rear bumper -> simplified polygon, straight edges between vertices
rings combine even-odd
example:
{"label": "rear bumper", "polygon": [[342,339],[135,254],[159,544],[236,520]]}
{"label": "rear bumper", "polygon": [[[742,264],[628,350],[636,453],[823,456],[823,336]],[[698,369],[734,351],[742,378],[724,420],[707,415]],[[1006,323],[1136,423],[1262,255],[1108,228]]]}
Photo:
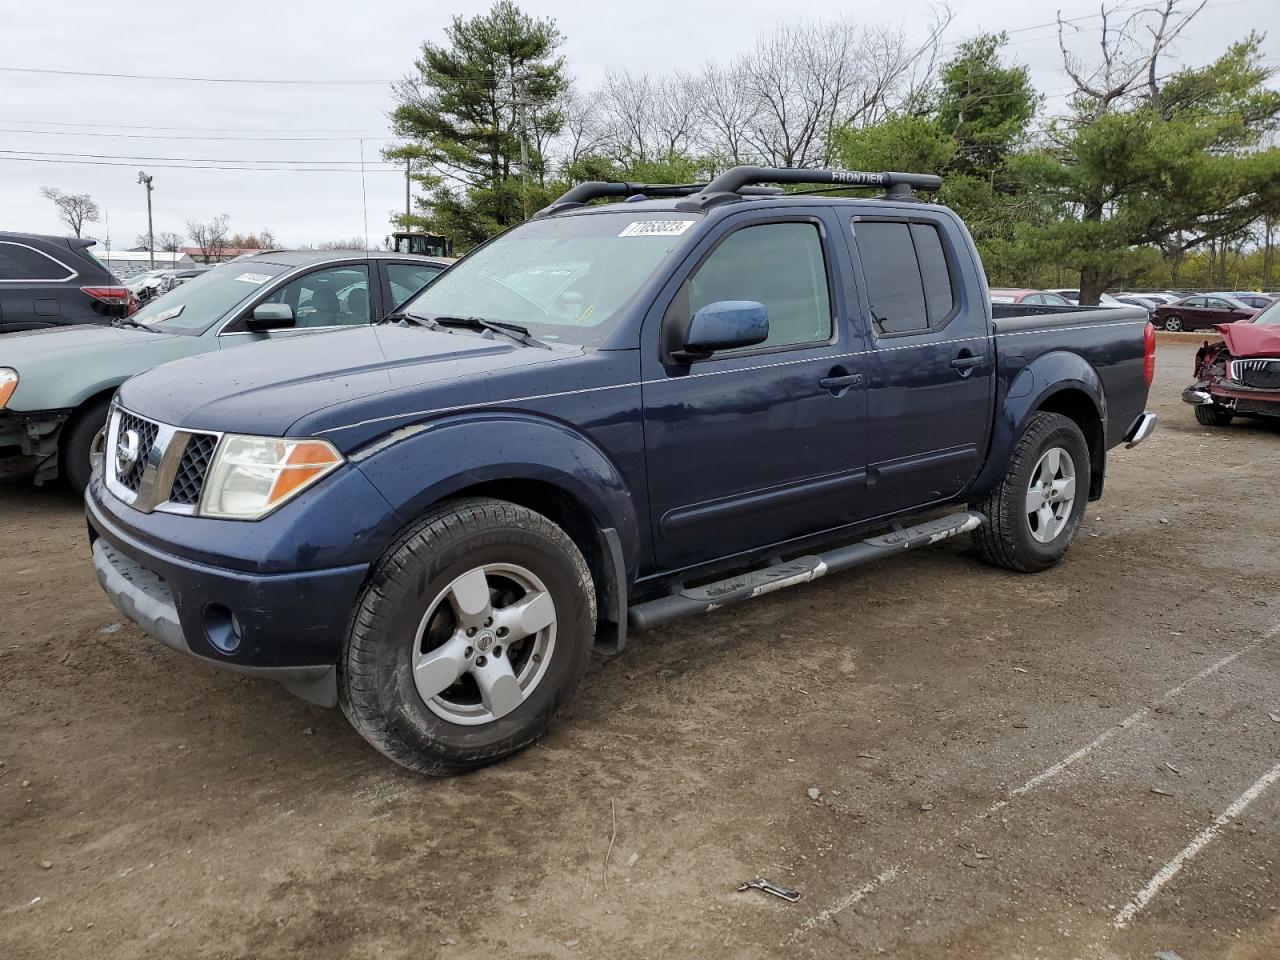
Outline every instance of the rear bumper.
{"label": "rear bumper", "polygon": [[95,480],[86,499],[94,568],[100,583],[116,607],[152,637],[173,648],[228,669],[278,681],[303,698],[328,706],[336,705],[336,669],[346,628],[368,568],[367,564],[331,569],[290,573],[256,574],[198,563],[163,552],[125,533],[96,500],[102,488]]}
{"label": "rear bumper", "polygon": [[1130,449],[1137,446],[1151,434],[1155,428],[1157,421],[1156,415],[1149,412],[1143,412],[1130,426],[1123,437],[1126,447]]}

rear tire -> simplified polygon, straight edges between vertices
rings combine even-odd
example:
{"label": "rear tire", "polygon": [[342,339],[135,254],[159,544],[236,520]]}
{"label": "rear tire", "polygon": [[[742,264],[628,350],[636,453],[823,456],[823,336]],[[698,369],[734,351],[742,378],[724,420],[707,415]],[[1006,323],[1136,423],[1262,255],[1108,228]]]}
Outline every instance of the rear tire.
{"label": "rear tire", "polygon": [[92,404],[77,412],[63,429],[59,452],[59,471],[70,489],[76,494],[82,496],[89,483],[92,471],[91,457],[94,442],[99,432],[105,428],[110,406],[110,399],[105,399]]}
{"label": "rear tire", "polygon": [[1171,332],[1180,332],[1184,329],[1181,318],[1177,316],[1169,316],[1164,319],[1164,330]]}
{"label": "rear tire", "polygon": [[1199,423],[1206,426],[1223,427],[1229,425],[1235,417],[1233,413],[1224,409],[1215,403],[1197,405],[1194,409],[1196,418]]}
{"label": "rear tire", "polygon": [[1078,533],[1087,507],[1091,466],[1087,442],[1077,423],[1057,413],[1038,412],[1032,416],[1016,445],[1004,477],[986,500],[976,506],[986,517],[986,522],[975,531],[974,540],[985,560],[995,565],[1023,572],[1038,572],[1059,563]]}
{"label": "rear tire", "polygon": [[580,551],[564,531],[542,515],[507,501],[475,498],[450,502],[430,511],[408,529],[379,560],[359,598],[338,668],[339,704],[351,723],[374,747],[404,767],[433,776],[472,770],[506,757],[533,743],[543,734],[556,710],[569,698],[587,666],[595,635],[595,593],[589,569]]}

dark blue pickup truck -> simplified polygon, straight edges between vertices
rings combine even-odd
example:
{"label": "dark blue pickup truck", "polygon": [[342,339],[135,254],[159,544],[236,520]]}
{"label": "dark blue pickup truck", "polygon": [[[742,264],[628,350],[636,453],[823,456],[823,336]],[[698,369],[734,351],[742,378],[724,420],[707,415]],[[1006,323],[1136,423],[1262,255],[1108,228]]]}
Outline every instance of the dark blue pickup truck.
{"label": "dark blue pickup truck", "polygon": [[[1108,449],[1141,441],[1155,424],[1144,409],[1154,364],[1154,336],[1142,308],[992,307],[979,257],[961,220],[950,209],[916,200],[912,189],[937,190],[935,176],[735,167],[707,185],[585,184],[454,265],[380,326],[174,362],[125,382],[115,399],[87,500],[94,564],[101,583],[121,611],[165,643],[225,667],[275,679],[316,703],[339,704],[362,735],[397,762],[429,774],[471,769],[533,743],[581,677],[593,648],[618,652],[629,631],[740,601],[969,530],[989,561],[1022,572],[1045,570],[1062,558],[1103,486]],[[886,187],[883,197],[861,200],[823,195],[848,186]],[[776,184],[813,184],[809,192],[782,193]]]}

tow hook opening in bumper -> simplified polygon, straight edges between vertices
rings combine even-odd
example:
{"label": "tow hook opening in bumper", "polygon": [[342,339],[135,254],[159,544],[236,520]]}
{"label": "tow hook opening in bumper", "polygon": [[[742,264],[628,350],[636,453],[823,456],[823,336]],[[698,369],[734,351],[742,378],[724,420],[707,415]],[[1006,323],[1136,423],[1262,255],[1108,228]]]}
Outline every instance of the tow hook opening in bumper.
{"label": "tow hook opening in bumper", "polygon": [[1158,419],[1154,413],[1144,412],[1134,422],[1124,436],[1125,443],[1127,449],[1132,449],[1145,440],[1154,430]]}

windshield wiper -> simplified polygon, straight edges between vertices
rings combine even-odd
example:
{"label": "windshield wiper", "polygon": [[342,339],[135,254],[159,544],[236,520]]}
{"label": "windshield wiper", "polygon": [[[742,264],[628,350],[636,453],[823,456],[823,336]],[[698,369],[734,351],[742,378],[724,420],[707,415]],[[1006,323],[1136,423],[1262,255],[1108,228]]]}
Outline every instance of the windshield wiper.
{"label": "windshield wiper", "polygon": [[439,329],[439,325],[433,319],[416,314],[405,312],[395,312],[385,316],[379,323],[398,322],[402,322],[431,329]]}
{"label": "windshield wiper", "polygon": [[138,322],[130,318],[115,317],[111,321],[111,326],[119,328],[143,329],[151,332],[160,332],[155,328],[146,324]]}
{"label": "windshield wiper", "polygon": [[438,316],[431,319],[439,326],[446,327],[450,326],[476,330],[485,330],[502,334],[524,345],[541,345],[532,335],[528,328],[518,324],[490,320],[473,316],[462,317],[456,316]]}

